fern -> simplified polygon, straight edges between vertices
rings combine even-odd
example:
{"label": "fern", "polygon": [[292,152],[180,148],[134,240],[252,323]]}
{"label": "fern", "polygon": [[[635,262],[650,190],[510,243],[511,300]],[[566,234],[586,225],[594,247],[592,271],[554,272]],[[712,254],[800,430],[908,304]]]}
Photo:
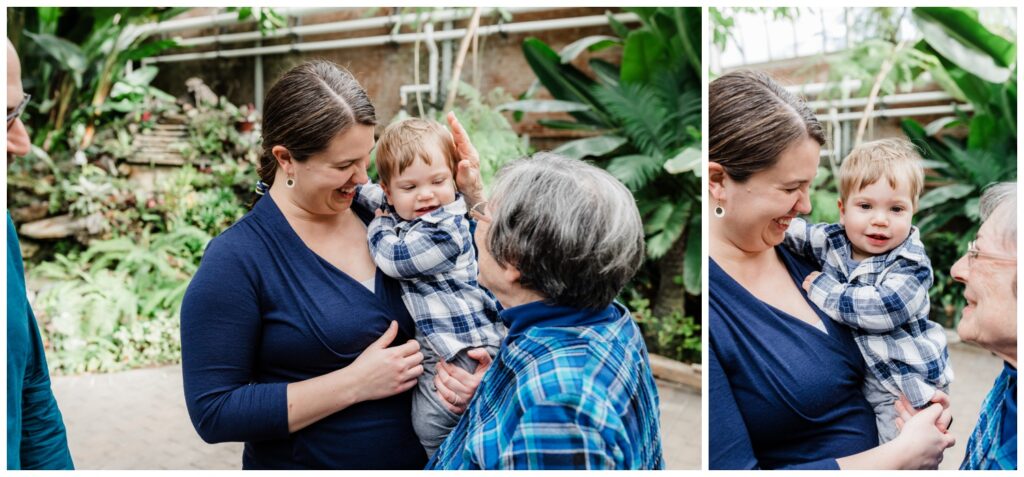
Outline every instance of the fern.
{"label": "fern", "polygon": [[609,112],[635,147],[648,156],[665,157],[667,151],[675,138],[674,129],[669,123],[670,109],[649,85],[634,83],[622,84],[615,88],[602,87],[594,89],[594,95]]}

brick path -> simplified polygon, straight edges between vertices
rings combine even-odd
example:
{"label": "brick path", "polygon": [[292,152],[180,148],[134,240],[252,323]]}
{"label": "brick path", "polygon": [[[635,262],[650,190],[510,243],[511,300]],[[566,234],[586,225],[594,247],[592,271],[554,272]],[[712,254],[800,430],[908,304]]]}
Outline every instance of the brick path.
{"label": "brick path", "polygon": [[[108,374],[53,377],[53,388],[65,420],[71,452],[77,469],[239,469],[241,464],[242,443],[207,444],[200,439],[191,425],[184,404],[180,365]],[[700,395],[686,388],[669,383],[659,383],[663,422],[674,421],[672,426],[662,423],[664,452],[669,469],[698,469],[700,461]]]}

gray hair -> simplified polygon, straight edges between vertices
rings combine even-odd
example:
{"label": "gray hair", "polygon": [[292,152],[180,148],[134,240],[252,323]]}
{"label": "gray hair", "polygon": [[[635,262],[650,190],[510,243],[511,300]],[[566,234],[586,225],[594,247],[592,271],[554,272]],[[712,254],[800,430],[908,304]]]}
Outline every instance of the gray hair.
{"label": "gray hair", "polygon": [[986,221],[998,210],[1002,210],[999,219],[1003,236],[1002,239],[1008,250],[1016,251],[1017,228],[1016,215],[1016,182],[1002,182],[991,185],[985,190],[980,199],[979,210],[982,222]]}
{"label": "gray hair", "polygon": [[543,295],[549,303],[579,308],[600,309],[608,306],[641,266],[644,254],[644,232],[634,197],[624,185],[604,170],[589,164],[553,153],[542,152],[512,162],[503,167],[496,176],[490,202],[492,221],[487,241],[491,254],[500,266],[514,266],[521,274],[520,282],[523,287]]}

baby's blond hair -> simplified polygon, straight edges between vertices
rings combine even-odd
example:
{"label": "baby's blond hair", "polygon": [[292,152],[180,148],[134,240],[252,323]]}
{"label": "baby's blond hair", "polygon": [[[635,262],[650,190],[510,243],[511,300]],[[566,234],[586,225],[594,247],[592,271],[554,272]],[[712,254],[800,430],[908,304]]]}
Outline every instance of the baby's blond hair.
{"label": "baby's blond hair", "polygon": [[916,212],[919,197],[924,185],[924,175],[921,158],[916,149],[908,140],[896,138],[888,138],[864,143],[854,148],[843,161],[839,173],[839,195],[845,204],[850,194],[857,192],[884,177],[892,188],[896,188],[898,184],[905,183],[909,186],[913,210]]}
{"label": "baby's blond hair", "polygon": [[452,136],[439,122],[417,118],[411,118],[389,125],[379,139],[377,145],[376,160],[379,179],[381,184],[388,185],[391,179],[401,173],[418,158],[428,165],[432,165],[429,151],[431,146],[435,146],[442,155],[454,178],[457,172],[457,155]]}

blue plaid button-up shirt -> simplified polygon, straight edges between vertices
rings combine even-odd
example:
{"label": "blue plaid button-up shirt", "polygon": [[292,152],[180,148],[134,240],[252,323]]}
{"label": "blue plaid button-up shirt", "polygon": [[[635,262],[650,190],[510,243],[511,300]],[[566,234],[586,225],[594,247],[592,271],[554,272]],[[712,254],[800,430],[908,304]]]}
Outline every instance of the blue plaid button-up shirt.
{"label": "blue plaid button-up shirt", "polygon": [[[606,311],[610,320],[587,326],[532,326],[520,335],[511,335],[503,345],[458,424],[428,464],[427,469],[658,469],[664,468],[660,433],[658,397],[645,346],[638,328],[625,308],[616,303]],[[538,302],[503,310],[502,317],[508,324],[513,322],[505,316],[527,311],[535,313],[559,309]]]}
{"label": "blue plaid button-up shirt", "polygon": [[[498,347],[505,333],[504,324],[499,320],[494,299],[477,284],[478,267],[469,228],[464,199],[460,196],[453,202],[413,220],[403,221],[391,210],[389,215],[375,218],[368,227],[368,241],[372,258],[383,273],[400,280],[405,304],[431,349],[445,360],[450,360],[461,350],[485,346]],[[386,206],[384,193],[378,185],[370,184],[358,188],[356,201],[371,211]]]}
{"label": "blue plaid button-up shirt", "polygon": [[808,295],[811,301],[834,320],[852,328],[855,339],[869,368],[887,390],[897,395],[904,394],[912,405],[919,408],[928,404],[937,388],[947,388],[953,379],[953,371],[949,365],[946,338],[941,326],[928,319],[930,306],[928,290],[932,282],[932,269],[917,229],[913,226],[909,236],[903,243],[886,253],[863,260],[851,271],[848,264],[852,258],[852,249],[844,227],[838,224],[812,224],[795,217],[786,233],[784,244],[796,253],[816,261],[822,268],[822,274],[812,282]]}

